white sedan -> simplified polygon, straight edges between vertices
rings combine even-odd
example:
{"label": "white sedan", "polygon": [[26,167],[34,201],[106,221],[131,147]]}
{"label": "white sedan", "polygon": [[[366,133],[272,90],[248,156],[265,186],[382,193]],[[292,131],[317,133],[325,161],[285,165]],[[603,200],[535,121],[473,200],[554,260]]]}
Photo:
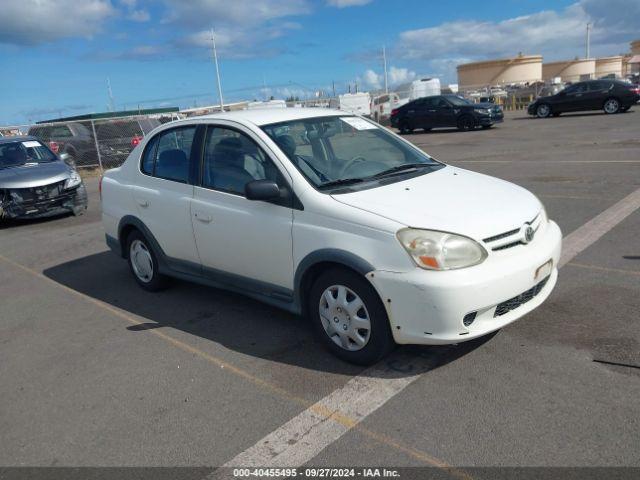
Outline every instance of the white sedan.
{"label": "white sedan", "polygon": [[444,164],[398,136],[364,118],[328,109],[274,109],[223,113],[164,124],[146,136],[121,167],[106,172],[101,183],[104,225],[108,245],[128,262],[136,282],[147,291],[165,288],[169,276],[236,291],[295,313],[307,315],[325,346],[347,361],[368,365],[380,359],[397,344],[449,344],[472,339],[502,328],[540,305],[555,287],[562,234],[533,193],[511,183]]}

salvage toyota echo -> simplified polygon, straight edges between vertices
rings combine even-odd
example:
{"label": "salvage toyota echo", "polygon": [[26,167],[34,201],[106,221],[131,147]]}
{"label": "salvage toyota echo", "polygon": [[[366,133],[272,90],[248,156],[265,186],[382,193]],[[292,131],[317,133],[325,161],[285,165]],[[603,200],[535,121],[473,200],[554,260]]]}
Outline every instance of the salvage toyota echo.
{"label": "salvage toyota echo", "polygon": [[127,261],[135,279],[142,288],[153,291],[165,288],[169,276],[232,290],[310,318],[320,338],[339,358],[367,365],[383,357],[396,344],[452,344],[476,338],[502,328],[536,308],[548,297],[556,283],[561,246],[561,229],[548,218],[542,203],[529,191],[505,181],[444,164],[403,139],[367,119],[329,109],[290,109],[229,112],[169,123],[152,131],[132,152],[121,167],[106,172],[100,184],[107,244]]}

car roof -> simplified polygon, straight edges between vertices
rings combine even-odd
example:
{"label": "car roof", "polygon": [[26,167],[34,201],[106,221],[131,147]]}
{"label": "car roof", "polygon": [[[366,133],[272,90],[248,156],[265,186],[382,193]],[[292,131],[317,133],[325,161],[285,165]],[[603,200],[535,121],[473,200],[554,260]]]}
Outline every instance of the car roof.
{"label": "car roof", "polygon": [[0,137],[0,144],[24,141],[40,141],[39,139],[33,136],[25,136],[19,135],[21,136],[16,136]]}
{"label": "car roof", "polygon": [[198,120],[202,119],[217,120],[233,120],[241,122],[249,122],[259,126],[277,123],[304,119],[318,117],[343,116],[353,115],[348,112],[333,109],[321,108],[265,108],[261,109],[242,110],[230,112],[224,112],[195,117],[193,117],[189,120]]}

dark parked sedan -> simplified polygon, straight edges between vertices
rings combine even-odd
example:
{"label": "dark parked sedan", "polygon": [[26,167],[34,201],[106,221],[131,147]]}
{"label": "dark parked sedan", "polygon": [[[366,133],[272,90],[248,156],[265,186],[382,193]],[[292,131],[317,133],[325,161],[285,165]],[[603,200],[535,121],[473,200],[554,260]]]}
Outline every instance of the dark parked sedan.
{"label": "dark parked sedan", "polygon": [[562,113],[582,111],[601,110],[608,114],[612,114],[626,111],[640,99],[637,88],[630,84],[617,80],[606,80],[602,79],[581,82],[570,85],[558,93],[554,95],[539,98],[528,106],[528,114],[543,118],[554,116],[558,116]]}
{"label": "dark parked sedan", "polygon": [[34,137],[6,137],[0,139],[0,221],[6,218],[37,218],[69,212],[78,215],[87,209],[87,194],[79,174],[46,146]]}
{"label": "dark parked sedan", "polygon": [[411,132],[415,129],[421,128],[427,131],[433,128],[446,127],[455,127],[463,131],[472,130],[479,126],[483,128],[489,128],[494,124],[503,121],[503,113],[500,107],[492,103],[480,103],[476,104],[456,95],[439,95],[419,98],[391,111],[391,125],[399,129],[401,133]]}

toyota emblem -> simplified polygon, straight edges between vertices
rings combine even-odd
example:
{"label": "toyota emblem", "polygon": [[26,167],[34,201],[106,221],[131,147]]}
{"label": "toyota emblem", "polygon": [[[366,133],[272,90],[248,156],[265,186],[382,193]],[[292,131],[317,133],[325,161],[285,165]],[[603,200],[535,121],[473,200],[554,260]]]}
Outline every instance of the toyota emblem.
{"label": "toyota emblem", "polygon": [[529,225],[530,226],[527,226],[524,233],[524,237],[525,243],[529,243],[533,240],[535,233],[534,229]]}

